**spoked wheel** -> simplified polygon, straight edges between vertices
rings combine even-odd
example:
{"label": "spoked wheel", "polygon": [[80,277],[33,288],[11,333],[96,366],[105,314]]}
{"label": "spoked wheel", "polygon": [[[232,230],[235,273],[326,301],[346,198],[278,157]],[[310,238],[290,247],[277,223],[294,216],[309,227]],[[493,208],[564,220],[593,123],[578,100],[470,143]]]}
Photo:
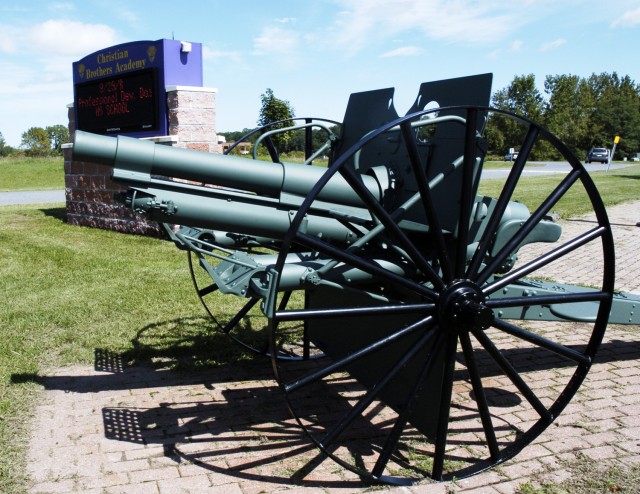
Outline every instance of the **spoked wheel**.
{"label": "spoked wheel", "polygon": [[255,354],[269,355],[266,327],[267,322],[260,309],[259,298],[220,297],[219,287],[211,278],[201,264],[202,257],[189,250],[187,254],[191,277],[197,294],[206,312],[219,331],[227,335],[237,343]]}
{"label": "spoked wheel", "polygon": [[[221,293],[218,286],[208,273],[205,265],[208,261],[202,253],[187,251],[188,263],[192,280],[197,294],[206,312],[214,324],[217,330],[225,334],[238,344],[253,353],[266,356],[271,356],[268,325],[268,320],[264,315],[261,304],[262,298],[254,297],[227,296]],[[308,340],[304,335],[304,321],[293,321],[284,325],[280,335],[282,340],[275,346],[276,350],[275,355],[276,359],[294,360],[311,358]],[[305,292],[287,292],[280,300],[279,310],[289,310],[305,308]]]}
{"label": "spoked wheel", "polygon": [[[211,258],[204,253],[189,250],[187,254],[190,273],[197,294],[205,310],[215,325],[216,329],[227,335],[244,348],[256,354],[270,356],[268,329],[268,321],[264,316],[261,305],[262,297],[222,297],[219,286],[212,279],[207,271],[212,268]],[[256,148],[262,143],[265,147],[272,161],[277,163],[281,158],[271,136],[280,132],[295,132],[304,133],[305,151],[305,163],[310,164],[322,154],[328,152],[335,137],[329,127],[340,124],[331,120],[312,118],[293,118],[275,122],[256,129],[242,137],[224,153],[229,154],[234,148],[246,141],[254,134],[260,134],[254,147],[254,159],[257,159]],[[275,358],[293,360],[321,357],[317,354],[309,355],[309,346],[304,335],[304,321],[288,322],[286,331],[281,331],[282,340],[276,347]],[[263,256],[276,256],[279,250],[277,242],[263,239],[254,243],[253,247],[248,247],[240,240],[230,248],[237,252]],[[281,298],[279,308],[297,309],[305,307],[305,292],[288,292]],[[311,129],[321,128],[326,135],[326,142],[317,149],[313,149]],[[202,234],[198,237],[206,242],[202,246],[207,251],[206,243],[215,244],[217,240],[213,232]],[[242,235],[225,232],[215,232],[230,238],[242,239]]]}
{"label": "spoked wheel", "polygon": [[[435,111],[407,115],[370,133],[335,162],[298,211],[283,245],[273,276],[282,273],[288,249],[306,249],[326,260],[327,269],[319,269],[305,310],[279,309],[275,295],[267,308],[274,342],[285,323],[295,320],[307,323],[312,347],[328,356],[319,362],[273,362],[277,378],[296,419],[320,449],[340,464],[370,480],[406,484],[427,477],[437,480],[465,477],[506,461],[528,445],[550,425],[579,390],[604,335],[612,299],[614,262],[612,234],[602,202],[587,171],[566,147],[539,125],[513,115],[485,108],[459,107],[438,109],[440,116],[451,114],[460,118],[455,122],[434,123],[435,131],[415,125],[429,120]],[[305,234],[304,217],[327,210],[315,206],[318,196],[335,173],[343,176],[370,211],[370,222],[351,225],[361,238],[346,248]],[[362,168],[368,156],[377,156],[376,166],[381,163],[380,142],[395,143],[394,162],[407,162],[403,183],[415,185],[405,195],[389,190],[383,205],[376,201],[354,170]],[[485,126],[520,126],[519,156],[504,173],[504,178],[479,178],[478,158],[483,157]],[[524,173],[527,163],[540,152],[553,153],[570,164],[568,173],[551,175],[536,182],[535,194]],[[563,223],[562,231],[548,216],[569,201],[586,206],[588,220]],[[352,269],[370,274],[368,283],[335,282],[332,271]],[[460,158],[438,164],[438,148],[455,143]]]}

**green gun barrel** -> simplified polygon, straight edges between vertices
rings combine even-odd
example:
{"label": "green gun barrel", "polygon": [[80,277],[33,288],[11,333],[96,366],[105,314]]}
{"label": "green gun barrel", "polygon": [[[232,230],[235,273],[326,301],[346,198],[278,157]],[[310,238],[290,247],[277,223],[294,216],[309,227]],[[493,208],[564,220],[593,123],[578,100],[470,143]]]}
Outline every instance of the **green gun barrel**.
{"label": "green gun barrel", "polygon": [[[152,175],[209,184],[246,191],[269,197],[288,195],[304,198],[327,169],[293,163],[275,163],[159,145],[152,142],[123,136],[111,137],[76,131],[72,157],[76,161],[86,161],[113,167],[112,180],[131,186],[148,186],[152,184]],[[342,177],[335,176],[321,196],[322,200],[345,206],[363,206],[362,201]],[[362,175],[362,179],[368,190],[379,200],[385,192],[375,176]]]}

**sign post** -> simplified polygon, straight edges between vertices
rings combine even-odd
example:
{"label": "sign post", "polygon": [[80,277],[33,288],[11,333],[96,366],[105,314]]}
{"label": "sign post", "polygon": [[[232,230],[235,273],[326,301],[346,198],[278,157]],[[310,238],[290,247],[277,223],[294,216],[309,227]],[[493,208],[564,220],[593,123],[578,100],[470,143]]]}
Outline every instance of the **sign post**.
{"label": "sign post", "polygon": [[608,163],[607,171],[609,171],[610,165],[614,155],[616,148],[616,147],[620,140],[620,136],[616,135],[614,138],[614,143],[611,152],[609,156]]}

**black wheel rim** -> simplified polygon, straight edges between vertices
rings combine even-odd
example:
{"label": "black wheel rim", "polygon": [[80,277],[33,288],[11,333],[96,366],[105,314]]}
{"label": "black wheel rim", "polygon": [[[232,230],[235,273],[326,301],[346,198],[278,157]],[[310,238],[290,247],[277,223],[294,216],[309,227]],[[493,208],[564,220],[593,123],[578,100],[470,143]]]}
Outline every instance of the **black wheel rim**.
{"label": "black wheel rim", "polygon": [[[339,263],[362,269],[378,276],[389,300],[368,305],[359,298],[352,308],[332,300],[295,313],[279,309],[274,296],[266,310],[274,346],[283,321],[328,319],[327,327],[340,326],[346,336],[365,327],[382,328],[374,337],[363,337],[344,351],[332,349],[325,361],[292,364],[273,360],[275,374],[294,416],[315,444],[336,462],[370,480],[406,484],[428,476],[438,481],[472,475],[508,460],[538,437],[571,401],[586,376],[603,337],[611,305],[614,279],[613,241],[605,209],[591,178],[577,159],[557,138],[535,123],[505,112],[477,107],[450,107],[407,115],[372,132],[339,158],[328,170],[300,208],[284,241],[273,276],[282,271],[288,249],[308,249]],[[414,276],[398,276],[372,260],[370,248],[376,237],[359,247],[342,249],[306,235],[301,227],[304,215],[313,214],[316,197],[335,173],[345,178],[366,204],[385,240],[412,265]],[[384,138],[390,131],[400,135],[417,183],[416,193],[429,225],[428,248],[398,226],[403,214],[377,203],[350,167],[351,160],[376,139]],[[456,234],[442,227],[432,193],[439,184],[426,176],[413,123],[433,112],[464,114],[459,180]],[[476,202],[476,189],[483,186],[473,172],[481,144],[477,130],[487,117],[514,122],[523,127],[519,153],[490,206],[484,231],[473,231],[482,204]],[[498,228],[525,182],[522,174],[537,146],[549,146],[570,165],[570,172],[551,181],[527,220],[513,225],[502,246],[494,244]],[[581,193],[595,217],[580,231],[554,243],[525,245],[514,262],[512,254],[525,240],[545,226],[552,208],[570,194]],[[594,267],[586,291],[542,293],[534,277],[553,278],[547,271],[563,264],[577,262],[585,248]],[[572,320],[536,321],[533,311],[550,307],[566,319],[566,312],[589,313],[580,323]],[[514,308],[529,317],[523,321],[512,318]],[[316,334],[312,346],[323,347],[322,334]],[[376,287],[363,289],[368,299]]]}
{"label": "black wheel rim", "polygon": [[[205,311],[216,329],[246,350],[257,355],[268,357],[272,356],[269,332],[269,319],[264,316],[262,305],[262,298],[256,297],[243,298],[235,296],[222,294],[216,284],[202,266],[201,262],[206,262],[202,254],[188,251],[187,257],[191,278],[197,295]],[[324,356],[317,352],[311,356],[309,352],[309,344],[304,335],[304,321],[291,321],[286,324],[286,330],[281,329],[279,341],[275,346],[274,358],[286,360],[305,360],[311,358],[320,358]],[[305,292],[287,292],[280,300],[279,310],[303,309],[305,305]]]}
{"label": "black wheel rim", "polygon": [[[190,250],[186,254],[191,277],[196,293],[208,316],[214,324],[216,329],[229,337],[240,346],[252,353],[269,357],[271,356],[268,328],[269,321],[264,316],[261,304],[262,298],[258,297],[241,298],[230,296],[222,297],[218,287],[204,267],[209,261],[203,253]],[[239,144],[255,134],[267,134],[263,142],[272,162],[280,161],[280,154],[268,133],[276,129],[298,125],[305,131],[305,157],[308,162],[320,151],[313,148],[311,128],[316,123],[339,126],[339,123],[331,120],[312,118],[293,118],[271,123],[256,129],[243,136],[224,153],[229,154]],[[318,353],[310,356],[308,343],[304,335],[304,323],[298,324],[292,322],[287,324],[289,334],[283,337],[281,342],[275,345],[274,358],[286,360],[295,360],[323,357]],[[305,308],[305,294],[288,292],[280,301],[279,310]],[[253,250],[249,248],[238,248],[238,250],[251,254],[277,254],[279,249],[276,241],[267,245],[263,245]],[[302,341],[295,343],[297,335],[302,335]],[[327,135],[327,146],[331,140]]]}

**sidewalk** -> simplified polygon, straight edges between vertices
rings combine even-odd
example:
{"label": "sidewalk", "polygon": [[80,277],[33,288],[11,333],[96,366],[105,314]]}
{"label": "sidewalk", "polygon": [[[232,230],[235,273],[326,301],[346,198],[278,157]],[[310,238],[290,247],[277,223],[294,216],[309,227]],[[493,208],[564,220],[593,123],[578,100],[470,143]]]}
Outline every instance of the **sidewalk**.
{"label": "sidewalk", "polygon": [[[367,491],[354,474],[319,456],[292,420],[265,360],[186,374],[163,369],[123,366],[117,355],[97,350],[95,366],[65,368],[52,371],[41,382],[45,390],[33,424],[28,467],[34,493],[65,493],[80,492],[88,494],[143,493],[163,494],[194,493],[255,494],[263,492],[286,492],[290,494],[346,493]],[[578,394],[554,424],[514,459],[479,475],[458,482],[395,488],[375,487],[376,491],[399,493],[427,493],[509,494],[528,479],[561,480],[569,475],[565,463],[582,454],[598,463],[640,464],[640,337],[637,327],[610,326],[597,359]],[[638,253],[640,202],[609,209],[617,250],[617,288],[640,294],[640,261]],[[567,266],[569,270],[590,269],[588,261],[583,267]]]}
{"label": "sidewalk", "polygon": [[42,190],[40,191],[26,191],[4,192],[0,192],[0,206],[26,204],[52,203],[65,202],[65,190]]}

